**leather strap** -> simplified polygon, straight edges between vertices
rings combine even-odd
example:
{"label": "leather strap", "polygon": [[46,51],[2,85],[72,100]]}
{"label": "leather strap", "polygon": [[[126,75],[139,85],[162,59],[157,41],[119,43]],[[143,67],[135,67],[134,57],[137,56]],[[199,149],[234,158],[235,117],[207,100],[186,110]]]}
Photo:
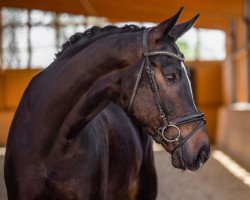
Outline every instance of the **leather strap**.
{"label": "leather strap", "polygon": [[142,63],[140,67],[139,72],[138,71],[136,82],[134,86],[132,95],[130,99],[128,109],[127,108],[128,113],[130,113],[133,101],[134,101],[135,96],[138,89],[139,84],[142,77],[142,74],[145,63],[145,58],[144,60],[143,58]]}
{"label": "leather strap", "polygon": [[197,121],[204,120],[204,114],[199,112],[199,113],[194,114],[180,117],[174,119],[170,121],[170,124],[180,125],[182,124],[189,123]]}
{"label": "leather strap", "polygon": [[144,53],[144,56],[154,56],[163,55],[172,57],[181,61],[184,61],[185,59],[185,58],[173,53],[166,51],[153,51],[155,52],[150,52]]}

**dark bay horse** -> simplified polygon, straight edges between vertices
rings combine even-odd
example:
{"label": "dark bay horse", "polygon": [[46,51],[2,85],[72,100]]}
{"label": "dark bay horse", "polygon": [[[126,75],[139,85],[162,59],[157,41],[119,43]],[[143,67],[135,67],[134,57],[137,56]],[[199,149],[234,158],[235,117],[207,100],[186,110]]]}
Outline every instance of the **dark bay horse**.
{"label": "dark bay horse", "polygon": [[131,25],[120,28],[109,26],[102,28],[94,27],[83,33],[76,33],[63,47],[57,58],[50,66],[33,78],[26,90],[19,105],[12,123],[7,144],[5,162],[5,180],[9,199],[142,199],[155,199],[156,191],[156,182],[151,145],[151,137],[171,153],[173,166],[185,170],[195,171],[205,163],[209,156],[209,143],[203,115],[197,109],[194,102],[188,74],[188,70],[184,63],[184,58],[175,43],[177,39],[192,27],[198,16],[185,23],[175,25],[182,11],[182,8],[177,14],[156,26],[149,29],[141,28]]}

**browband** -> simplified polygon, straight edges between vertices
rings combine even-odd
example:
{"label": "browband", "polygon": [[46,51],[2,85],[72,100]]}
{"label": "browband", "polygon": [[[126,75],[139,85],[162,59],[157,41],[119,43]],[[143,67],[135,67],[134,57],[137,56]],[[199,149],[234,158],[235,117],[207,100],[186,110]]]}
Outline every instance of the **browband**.
{"label": "browband", "polygon": [[172,57],[178,60],[183,61],[185,60],[185,58],[177,54],[167,51],[162,50],[160,51],[147,52],[142,55],[147,56],[152,56],[163,55]]}

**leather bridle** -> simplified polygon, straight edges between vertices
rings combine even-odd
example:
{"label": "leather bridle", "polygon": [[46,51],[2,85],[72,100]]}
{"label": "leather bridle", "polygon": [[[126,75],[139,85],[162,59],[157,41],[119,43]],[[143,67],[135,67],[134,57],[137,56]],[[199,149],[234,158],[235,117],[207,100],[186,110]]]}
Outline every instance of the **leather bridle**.
{"label": "leather bridle", "polygon": [[[130,99],[128,109],[128,113],[130,113],[134,98],[137,92],[140,81],[141,80],[144,67],[146,68],[146,73],[147,73],[151,88],[154,95],[155,102],[161,118],[164,124],[158,128],[157,133],[152,135],[152,137],[156,143],[161,144],[164,142],[173,143],[174,147],[170,153],[173,154],[190,138],[191,138],[198,129],[205,123],[204,114],[200,112],[192,114],[186,116],[182,116],[170,121],[168,119],[159,93],[159,89],[156,81],[153,69],[150,63],[149,57],[154,56],[168,56],[176,59],[183,62],[185,58],[180,55],[167,51],[163,50],[157,51],[153,51],[149,52],[148,47],[148,40],[147,36],[149,31],[150,30],[146,29],[143,34],[143,59],[137,77],[136,82],[134,86],[132,95]],[[181,132],[178,126],[184,124],[193,122],[197,122],[200,121],[194,128],[186,137],[182,137]],[[178,133],[176,137],[172,139],[165,137],[164,133],[168,128],[172,128],[176,129]]]}

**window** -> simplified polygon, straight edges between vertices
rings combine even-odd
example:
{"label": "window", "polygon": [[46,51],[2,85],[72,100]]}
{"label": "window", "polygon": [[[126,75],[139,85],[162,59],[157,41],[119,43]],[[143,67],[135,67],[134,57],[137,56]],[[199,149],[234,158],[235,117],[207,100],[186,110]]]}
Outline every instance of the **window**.
{"label": "window", "polygon": [[27,41],[28,35],[28,28],[27,24],[28,20],[28,15],[27,11],[19,10],[13,10],[3,9],[2,13],[3,17],[3,21],[2,44],[3,55],[2,56],[3,60],[2,62],[4,66],[8,66],[10,68],[14,68],[17,66],[24,67],[22,66],[27,66],[28,50],[28,39]]}
{"label": "window", "polygon": [[225,47],[226,41],[226,33],[220,30],[205,29],[199,28],[200,29],[194,28],[192,28],[192,29],[182,36],[177,42],[177,44],[182,52],[183,52],[187,60],[199,60],[203,61],[208,60],[224,60],[226,56],[226,51]]}
{"label": "window", "polygon": [[226,36],[224,32],[219,30],[203,29],[197,29],[198,33],[198,38],[199,60],[224,60],[226,55],[225,42],[226,44]]}
{"label": "window", "polygon": [[52,12],[48,12],[37,10],[31,10],[7,8],[3,8],[2,11],[3,20],[2,27],[3,32],[2,41],[3,41],[2,48],[2,68],[29,68],[46,67],[54,60],[55,56],[62,44],[72,35],[77,32],[81,32],[94,25],[99,25],[106,21],[104,18],[90,17],[81,16],[81,15],[64,14]]}
{"label": "window", "polygon": [[186,33],[179,39],[177,40],[177,44],[181,51],[185,56],[186,59],[189,60],[196,60],[198,56],[197,57],[198,52],[197,43],[198,45],[197,30],[194,28],[193,28]]}

